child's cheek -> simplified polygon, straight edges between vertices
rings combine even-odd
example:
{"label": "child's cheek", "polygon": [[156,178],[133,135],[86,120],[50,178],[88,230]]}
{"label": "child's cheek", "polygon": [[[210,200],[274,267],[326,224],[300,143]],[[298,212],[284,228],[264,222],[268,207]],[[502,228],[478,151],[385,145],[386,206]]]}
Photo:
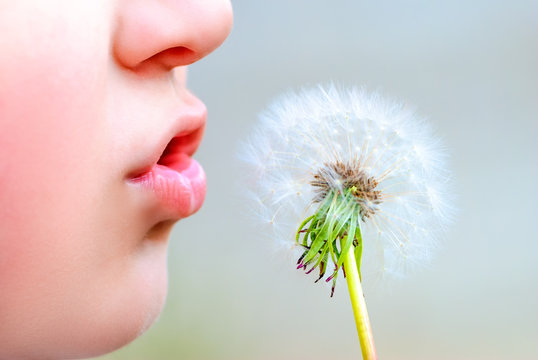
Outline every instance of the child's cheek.
{"label": "child's cheek", "polygon": [[[134,252],[128,243],[132,229],[112,226],[124,223],[129,214],[125,212],[115,183],[118,179],[110,175],[110,145],[117,141],[118,134],[110,130],[115,128],[107,114],[107,82],[110,65],[108,20],[104,19],[102,24],[85,23],[83,19],[100,17],[88,15],[80,2],[73,2],[73,11],[85,12],[84,16],[72,16],[68,20],[39,18],[31,19],[32,34],[18,31],[25,23],[16,24],[0,14],[0,30],[21,35],[10,37],[0,36],[0,114],[2,157],[0,164],[0,303],[0,348],[8,333],[12,337],[8,343],[19,341],[34,345],[44,356],[50,348],[74,347],[63,355],[74,356],[85,351],[108,351],[134,338],[139,330],[158,313],[165,294],[148,291],[133,299],[139,288],[151,290],[154,283],[158,289],[166,289],[164,277],[152,278],[142,274],[153,274],[151,265],[158,264],[159,272],[165,273],[165,251],[156,250],[142,262],[136,262],[128,256]],[[150,302],[155,303],[153,312],[147,307]],[[61,339],[71,339],[68,345]],[[67,1],[61,6],[69,6]]]}
{"label": "child's cheek", "polygon": [[[9,246],[13,252],[18,250],[21,254],[13,254],[7,259],[23,261],[29,253],[40,257],[56,248],[50,244],[61,242],[68,230],[75,236],[77,225],[68,209],[76,209],[80,219],[89,218],[85,210],[88,206],[84,193],[90,196],[96,192],[99,185],[98,170],[93,157],[100,157],[98,133],[103,118],[101,100],[92,92],[96,84],[88,84],[86,76],[93,76],[93,82],[102,77],[95,67],[88,67],[83,70],[66,62],[55,53],[42,55],[39,63],[29,63],[22,58],[19,66],[13,66],[7,71],[0,73],[0,116],[2,123],[0,138],[3,153],[1,166],[0,189],[0,216],[2,220],[0,247]],[[4,271],[0,262],[0,276],[10,276],[10,271]],[[68,252],[77,242],[75,238],[63,251]],[[28,264],[27,268],[35,267],[36,261]],[[41,246],[45,247],[40,251],[31,248]],[[47,235],[48,241],[40,241]],[[7,69],[0,64],[2,70]]]}
{"label": "child's cheek", "polygon": [[[22,200],[31,202],[35,195],[39,197],[32,202],[39,204],[45,198],[58,196],[55,188],[72,181],[71,173],[76,173],[84,167],[85,156],[94,150],[86,148],[94,143],[105,120],[103,115],[106,84],[105,79],[107,68],[107,28],[83,21],[84,17],[77,17],[75,11],[84,12],[84,6],[73,6],[65,11],[71,15],[63,17],[59,11],[47,13],[41,6],[53,6],[36,1],[36,8],[21,9],[29,13],[25,22],[16,22],[18,16],[12,15],[13,19],[0,17],[4,29],[14,36],[0,37],[2,52],[0,59],[0,118],[2,122],[2,131],[0,137],[3,149],[9,153],[7,160],[8,171],[19,175],[9,174],[8,179],[19,183],[19,187],[33,190]],[[23,27],[32,25],[32,31],[21,31]],[[66,1],[61,6],[70,7]]]}
{"label": "child's cheek", "polygon": [[[92,168],[96,162],[91,158],[101,156],[98,137],[105,118],[103,105],[106,68],[106,44],[100,44],[107,29],[98,30],[87,24],[74,25],[76,18],[62,18],[53,12],[49,15],[41,8],[38,0],[36,9],[16,9],[14,14],[0,15],[1,28],[14,36],[0,36],[1,53],[0,60],[0,112],[2,155],[0,185],[1,216],[6,219],[7,229],[3,225],[1,232],[18,233],[21,247],[28,246],[20,241],[20,235],[41,229],[42,222],[58,222],[57,227],[61,229],[68,214],[62,214],[69,196],[74,206],[81,196],[73,196],[78,186],[78,191],[92,191],[81,187],[85,185],[80,183],[81,174],[89,177],[89,183],[99,169]],[[28,16],[22,22],[16,11],[28,11]],[[80,31],[88,25],[93,32],[90,37],[86,30]],[[22,31],[23,27],[32,25],[32,31]]]}
{"label": "child's cheek", "polygon": [[[61,212],[69,195],[75,206],[80,195],[73,197],[76,190],[87,191],[79,181],[82,173],[90,180],[96,177],[97,169],[91,167],[96,163],[91,158],[100,156],[98,133],[103,126],[104,116],[103,91],[105,83],[106,59],[95,40],[79,39],[80,34],[65,21],[57,23],[44,19],[42,27],[40,22],[35,23],[34,38],[22,36],[8,39],[2,36],[4,54],[14,54],[0,57],[0,109],[2,156],[0,184],[0,199],[3,205],[1,210],[2,218],[8,219],[9,229],[30,232],[41,228],[40,220],[61,222]],[[96,39],[105,37],[96,32]],[[18,32],[14,28],[12,34],[22,34]]]}

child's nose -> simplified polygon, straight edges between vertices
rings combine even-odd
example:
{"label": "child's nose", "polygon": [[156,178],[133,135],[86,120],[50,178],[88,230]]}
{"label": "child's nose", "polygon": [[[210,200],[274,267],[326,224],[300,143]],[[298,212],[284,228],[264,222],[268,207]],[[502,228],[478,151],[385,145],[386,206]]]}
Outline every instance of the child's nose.
{"label": "child's nose", "polygon": [[202,58],[211,52],[221,44],[230,32],[232,24],[232,13],[230,0],[126,0],[121,2],[117,9],[118,22],[114,33],[113,44],[114,57],[123,66],[134,69],[146,67],[156,67],[170,69],[177,66],[188,65]]}

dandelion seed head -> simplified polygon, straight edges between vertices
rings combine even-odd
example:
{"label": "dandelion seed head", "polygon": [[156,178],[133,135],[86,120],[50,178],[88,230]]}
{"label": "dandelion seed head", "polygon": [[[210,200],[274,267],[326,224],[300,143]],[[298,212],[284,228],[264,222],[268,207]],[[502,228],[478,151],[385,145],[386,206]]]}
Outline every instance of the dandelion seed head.
{"label": "dandelion seed head", "polygon": [[[309,251],[308,241],[298,244],[296,238],[303,233],[297,230],[304,219],[317,213],[332,196],[343,204],[326,209],[327,219],[336,219],[348,227],[353,218],[348,209],[357,209],[356,221],[362,235],[364,273],[403,276],[417,266],[427,264],[437,241],[450,220],[452,211],[447,193],[448,181],[445,152],[429,126],[410,108],[401,103],[384,99],[380,95],[355,88],[340,91],[334,86],[320,87],[287,93],[276,100],[261,114],[253,135],[244,145],[241,151],[241,158],[249,170],[248,178],[256,201],[254,205],[263,207],[271,216],[274,231],[280,242],[289,243],[294,250]],[[306,261],[331,274],[335,259],[321,247],[317,255]],[[341,232],[343,241],[347,233]]]}

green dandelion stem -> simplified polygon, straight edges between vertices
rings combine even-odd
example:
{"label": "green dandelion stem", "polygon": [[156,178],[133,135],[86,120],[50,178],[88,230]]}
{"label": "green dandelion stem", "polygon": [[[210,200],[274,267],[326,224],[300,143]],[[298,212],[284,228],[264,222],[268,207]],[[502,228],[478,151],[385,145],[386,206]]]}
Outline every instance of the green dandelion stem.
{"label": "green dandelion stem", "polygon": [[372,330],[368,315],[364,296],[361,285],[361,282],[354,252],[351,247],[344,255],[344,265],[349,292],[355,320],[360,344],[363,357],[364,360],[375,360],[377,359]]}

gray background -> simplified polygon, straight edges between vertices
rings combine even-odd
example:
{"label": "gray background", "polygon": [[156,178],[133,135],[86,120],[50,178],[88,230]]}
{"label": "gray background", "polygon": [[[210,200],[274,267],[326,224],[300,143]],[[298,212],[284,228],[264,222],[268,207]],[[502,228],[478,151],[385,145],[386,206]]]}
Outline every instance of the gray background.
{"label": "gray background", "polygon": [[235,27],[227,42],[211,56],[190,68],[190,86],[209,107],[209,121],[205,139],[197,155],[208,175],[208,193],[205,205],[198,214],[177,224],[171,239],[169,261],[169,296],[162,317],[147,334],[127,347],[102,359],[359,359],[360,350],[345,285],[339,288],[334,299],[329,298],[327,287],[313,284],[314,279],[294,270],[293,260],[275,251],[272,243],[260,237],[250,223],[247,203],[238,195],[241,191],[236,155],[237,143],[247,135],[260,110],[281,91],[304,85],[331,82],[365,85],[413,104],[434,126],[450,150],[459,215],[432,267],[399,283],[365,288],[379,359],[538,359],[538,189],[538,1],[453,0],[449,1],[279,0],[234,0]]}

